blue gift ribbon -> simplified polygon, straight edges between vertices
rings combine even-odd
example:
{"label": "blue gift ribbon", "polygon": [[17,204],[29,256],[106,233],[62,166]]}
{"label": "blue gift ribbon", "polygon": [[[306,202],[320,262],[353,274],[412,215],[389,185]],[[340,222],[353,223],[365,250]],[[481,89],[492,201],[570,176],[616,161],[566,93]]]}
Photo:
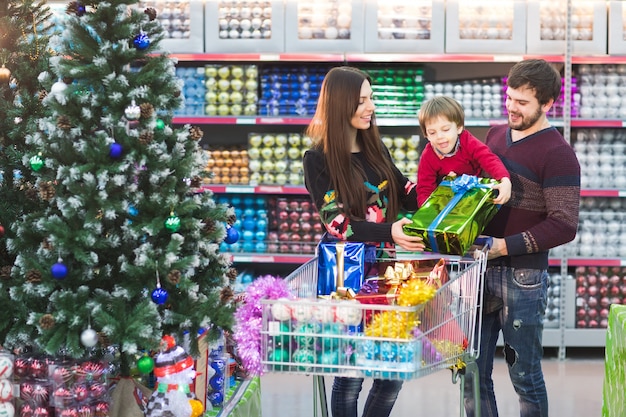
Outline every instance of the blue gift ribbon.
{"label": "blue gift ribbon", "polygon": [[487,184],[482,184],[478,181],[478,177],[470,175],[464,174],[451,181],[443,181],[438,185],[449,186],[455,194],[453,198],[448,203],[428,227],[428,235],[431,246],[432,252],[439,252],[434,229],[438,227],[441,222],[454,208],[463,197],[467,191],[476,188],[491,188],[491,185]]}

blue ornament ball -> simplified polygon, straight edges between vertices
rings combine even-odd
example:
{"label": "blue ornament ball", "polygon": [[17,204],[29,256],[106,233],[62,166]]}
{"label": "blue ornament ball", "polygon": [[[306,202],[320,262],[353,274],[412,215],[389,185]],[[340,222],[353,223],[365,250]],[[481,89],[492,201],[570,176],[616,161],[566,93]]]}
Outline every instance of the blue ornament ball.
{"label": "blue ornament ball", "polygon": [[224,377],[222,376],[212,376],[214,377],[210,378],[209,383],[210,386],[213,391],[222,391],[224,387]]}
{"label": "blue ornament ball", "polygon": [[207,397],[210,403],[215,407],[219,407],[223,404],[224,398],[224,396],[222,392],[216,391],[207,395]]}
{"label": "blue ornament ball", "polygon": [[246,241],[242,243],[241,248],[244,253],[250,253],[254,251],[255,246],[254,242],[250,241]]}
{"label": "blue ornament ball", "polygon": [[133,43],[136,49],[140,50],[144,50],[148,48],[150,44],[150,40],[146,33],[145,32],[141,32],[141,33],[134,37]]}
{"label": "blue ornament ball", "polygon": [[118,143],[115,142],[110,145],[109,150],[109,156],[113,158],[119,158],[122,154],[122,146]]}
{"label": "blue ornament ball", "polygon": [[255,233],[253,231],[249,230],[244,230],[242,234],[242,237],[244,241],[250,241],[254,240]]}
{"label": "blue ornament ball", "polygon": [[257,224],[254,219],[250,218],[251,219],[245,219],[242,224],[242,228],[244,229],[244,233],[246,231],[252,231],[256,229]]}
{"label": "blue ornament ball", "polygon": [[222,376],[224,375],[225,365],[225,361],[220,358],[216,358],[212,360],[210,364],[211,368],[215,370],[216,371],[215,375],[218,376]]}
{"label": "blue ornament ball", "polygon": [[227,244],[232,244],[237,242],[239,238],[239,232],[233,227],[228,225],[226,229],[226,236],[224,240]]}
{"label": "blue ornament ball", "polygon": [[157,304],[161,305],[165,303],[168,297],[168,292],[162,288],[160,287],[156,287],[152,292],[151,297],[153,302]]}
{"label": "blue ornament ball", "polygon": [[54,278],[59,279],[63,279],[67,276],[68,270],[67,266],[61,262],[58,262],[51,266],[51,273]]}

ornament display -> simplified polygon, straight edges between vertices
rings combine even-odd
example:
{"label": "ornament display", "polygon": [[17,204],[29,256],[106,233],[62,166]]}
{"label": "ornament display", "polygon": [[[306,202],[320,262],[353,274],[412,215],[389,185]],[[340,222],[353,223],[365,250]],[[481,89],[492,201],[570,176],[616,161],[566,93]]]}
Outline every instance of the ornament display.
{"label": "ornament display", "polygon": [[85,347],[89,348],[93,347],[97,344],[99,339],[98,336],[97,332],[96,332],[90,327],[86,328],[81,334],[80,338],[81,342]]}
{"label": "ornament display", "polygon": [[121,157],[123,150],[122,145],[116,142],[110,144],[109,151],[109,156],[112,158],[116,159],[120,157]]}
{"label": "ornament display", "polygon": [[44,161],[40,154],[32,156],[29,160],[29,163],[32,170],[36,172],[40,170],[44,165]]}
{"label": "ornament display", "polygon": [[165,415],[173,417],[189,417],[197,413],[198,404],[193,401],[197,401],[191,387],[196,377],[193,359],[185,351],[182,347],[177,345],[173,336],[165,335],[162,340],[160,352],[155,357],[154,374],[156,378],[156,385],[155,390],[148,400],[145,417],[159,417]]}
{"label": "ornament display", "polygon": [[173,233],[177,232],[180,228],[181,226],[181,222],[180,218],[173,213],[171,213],[169,217],[165,220],[164,224],[166,229],[171,232]]}
{"label": "ornament display", "polygon": [[133,42],[134,47],[139,50],[144,50],[148,48],[149,47],[151,42],[148,36],[144,31],[140,31],[140,33],[134,37]]}
{"label": "ornament display", "polygon": [[61,258],[59,258],[56,263],[52,265],[51,269],[51,273],[53,277],[60,280],[65,278],[66,277],[68,273],[68,269]]}

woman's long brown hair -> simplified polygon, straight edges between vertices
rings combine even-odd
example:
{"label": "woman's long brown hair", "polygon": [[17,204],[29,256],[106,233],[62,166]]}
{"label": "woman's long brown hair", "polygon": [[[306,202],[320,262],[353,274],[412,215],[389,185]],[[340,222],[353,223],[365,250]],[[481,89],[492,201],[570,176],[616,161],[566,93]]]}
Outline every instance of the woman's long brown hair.
{"label": "woman's long brown hair", "polygon": [[[323,152],[332,185],[335,189],[337,202],[342,204],[346,215],[355,220],[365,220],[367,203],[365,184],[366,177],[362,166],[351,154],[351,119],[358,108],[361,89],[364,79],[371,83],[371,79],[365,72],[353,67],[344,66],[331,69],[327,74],[322,84],[315,114],[305,133],[313,139],[313,146]],[[375,119],[373,114],[369,129],[357,131],[357,141],[364,156],[374,171],[383,179],[388,180],[388,198],[386,220],[394,222],[399,211],[398,186],[394,174],[392,162],[386,156]]]}

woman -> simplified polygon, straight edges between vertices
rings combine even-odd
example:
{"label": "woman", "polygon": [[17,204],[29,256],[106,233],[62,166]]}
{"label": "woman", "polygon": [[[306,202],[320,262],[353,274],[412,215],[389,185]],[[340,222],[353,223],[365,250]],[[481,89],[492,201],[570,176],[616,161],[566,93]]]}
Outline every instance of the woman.
{"label": "woman", "polygon": [[[408,251],[422,251],[424,246],[421,237],[405,235],[401,227],[411,221],[405,218],[396,220],[401,208],[411,212],[417,210],[416,184],[409,181],[393,164],[388,150],[382,143],[378,129],[375,123],[373,93],[369,76],[356,68],[344,66],[331,69],[323,81],[315,115],[306,132],[313,140],[313,146],[305,154],[303,160],[306,187],[329,234],[341,240],[395,244]],[[363,383],[363,378],[336,377],[333,383],[331,405],[333,417],[356,417],[358,397]],[[375,379],[364,408],[363,417],[382,417],[389,416],[402,385],[402,381]]]}

